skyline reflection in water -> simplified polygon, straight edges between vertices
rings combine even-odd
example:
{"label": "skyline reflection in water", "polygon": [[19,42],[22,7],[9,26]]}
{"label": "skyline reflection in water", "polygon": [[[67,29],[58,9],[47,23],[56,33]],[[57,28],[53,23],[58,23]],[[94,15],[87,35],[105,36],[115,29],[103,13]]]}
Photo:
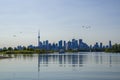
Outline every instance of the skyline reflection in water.
{"label": "skyline reflection in water", "polygon": [[92,54],[88,53],[74,53],[76,54],[72,53],[68,53],[64,54],[39,54],[38,57],[38,71],[42,70],[44,69],[40,69],[46,67],[46,68],[48,71],[47,67],[49,67],[53,66],[52,68],[54,67],[58,69],[61,67],[65,67],[70,68],[68,67],[78,68],[88,66],[97,65],[95,66],[99,65],[102,66],[100,65],[111,67],[115,65],[120,64],[120,55],[118,54],[113,54],[109,53],[111,54],[99,53],[90,53]]}
{"label": "skyline reflection in water", "polygon": [[69,53],[61,54],[57,53],[49,54],[11,54],[9,55],[5,54],[1,54],[1,55],[13,57],[14,58],[6,59],[0,59],[0,80],[120,80],[120,59],[120,54],[112,53],[96,52],[81,52],[77,53]]}

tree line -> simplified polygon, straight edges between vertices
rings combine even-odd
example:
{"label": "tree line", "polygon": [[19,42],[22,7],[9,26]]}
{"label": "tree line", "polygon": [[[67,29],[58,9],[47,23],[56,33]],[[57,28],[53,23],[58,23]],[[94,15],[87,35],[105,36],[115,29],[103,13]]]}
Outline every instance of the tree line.
{"label": "tree line", "polygon": [[112,48],[109,48],[104,51],[108,52],[120,52],[120,44],[115,43],[117,44],[112,45]]}

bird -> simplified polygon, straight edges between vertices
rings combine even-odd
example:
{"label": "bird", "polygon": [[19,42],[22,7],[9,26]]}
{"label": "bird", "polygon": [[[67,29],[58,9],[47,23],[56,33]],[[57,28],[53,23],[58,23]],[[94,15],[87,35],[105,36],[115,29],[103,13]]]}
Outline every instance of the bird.
{"label": "bird", "polygon": [[83,29],[85,26],[82,26]]}
{"label": "bird", "polygon": [[16,37],[16,35],[13,35],[13,37]]}
{"label": "bird", "polygon": [[82,28],[90,29],[92,27],[90,26],[82,26]]}

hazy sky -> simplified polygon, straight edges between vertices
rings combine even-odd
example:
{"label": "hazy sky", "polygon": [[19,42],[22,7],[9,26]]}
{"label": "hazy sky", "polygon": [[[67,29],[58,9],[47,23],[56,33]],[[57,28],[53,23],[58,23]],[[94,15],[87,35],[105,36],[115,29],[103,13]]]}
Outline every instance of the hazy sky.
{"label": "hazy sky", "polygon": [[[93,44],[96,42],[103,42],[104,44],[108,44],[109,39],[110,40],[114,43],[120,43],[120,0],[0,0],[0,47],[7,46],[28,45],[30,44],[37,45],[37,37],[38,31],[40,28],[41,34],[41,40],[48,40],[51,42],[56,42],[59,40],[72,40],[70,39],[75,38],[77,39],[82,38],[85,42],[89,44]],[[86,28],[82,28],[82,26],[91,26],[91,28],[87,29]],[[15,35],[17,36],[15,38],[14,34]]]}

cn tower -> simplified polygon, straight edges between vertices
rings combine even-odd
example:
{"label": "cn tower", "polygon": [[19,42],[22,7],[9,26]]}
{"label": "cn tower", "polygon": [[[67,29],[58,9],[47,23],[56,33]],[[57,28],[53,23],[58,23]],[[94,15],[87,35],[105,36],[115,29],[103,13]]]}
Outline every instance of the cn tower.
{"label": "cn tower", "polygon": [[40,29],[38,32],[38,47],[40,47]]}

